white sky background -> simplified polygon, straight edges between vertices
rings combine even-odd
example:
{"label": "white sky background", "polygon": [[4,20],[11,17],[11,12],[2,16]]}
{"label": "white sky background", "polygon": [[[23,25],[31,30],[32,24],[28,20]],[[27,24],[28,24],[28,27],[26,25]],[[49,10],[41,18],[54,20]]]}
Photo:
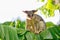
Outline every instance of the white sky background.
{"label": "white sky background", "polygon": [[[45,1],[44,3],[40,2],[37,2],[37,0],[0,0],[0,23],[2,23],[6,21],[12,21],[19,17],[20,17],[21,20],[26,20],[26,14],[21,11],[25,10],[32,10],[38,8],[42,6],[47,2]],[[59,15],[59,11],[57,10],[58,11],[54,13],[57,14],[52,18],[47,18],[47,19],[40,13],[42,12],[38,12],[40,16],[41,15],[44,19],[46,21],[51,21],[55,23],[56,25],[59,20],[59,16],[57,15]]]}

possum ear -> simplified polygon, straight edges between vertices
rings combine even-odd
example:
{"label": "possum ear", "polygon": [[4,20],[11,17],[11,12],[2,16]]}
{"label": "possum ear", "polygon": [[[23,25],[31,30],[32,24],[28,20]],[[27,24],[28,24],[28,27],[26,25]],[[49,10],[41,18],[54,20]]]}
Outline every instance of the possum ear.
{"label": "possum ear", "polygon": [[32,10],[33,13],[37,12],[37,10]]}
{"label": "possum ear", "polygon": [[28,11],[23,11],[24,13],[28,13]]}

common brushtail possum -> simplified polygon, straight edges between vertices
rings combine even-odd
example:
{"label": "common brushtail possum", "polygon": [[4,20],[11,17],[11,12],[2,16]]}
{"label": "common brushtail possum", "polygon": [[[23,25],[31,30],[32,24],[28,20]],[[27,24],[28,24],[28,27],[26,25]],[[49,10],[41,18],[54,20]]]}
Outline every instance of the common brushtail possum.
{"label": "common brushtail possum", "polygon": [[38,15],[34,12],[37,12],[37,10],[32,10],[30,11],[22,11],[25,12],[27,15],[26,24],[26,28],[27,30],[32,32],[38,34],[42,31],[46,29],[45,28],[46,26],[44,21],[41,16]]}

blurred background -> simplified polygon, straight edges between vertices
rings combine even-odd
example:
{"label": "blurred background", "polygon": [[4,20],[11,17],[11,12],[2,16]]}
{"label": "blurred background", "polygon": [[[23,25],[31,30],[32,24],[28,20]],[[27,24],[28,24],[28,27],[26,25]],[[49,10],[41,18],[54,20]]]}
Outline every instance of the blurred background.
{"label": "blurred background", "polygon": [[[25,21],[27,16],[26,15],[24,12],[21,11],[28,10],[34,10],[38,8],[43,6],[43,5],[47,3],[47,0],[46,0],[43,2],[37,2],[37,0],[0,0],[0,23],[2,23],[6,21],[13,21],[17,19],[18,18],[19,18],[23,21]],[[55,10],[55,12],[53,13],[55,13],[54,17],[49,17],[47,18],[43,15],[42,14],[38,9],[38,13],[37,11],[38,15],[42,16],[42,18],[46,21],[44,22],[50,21],[54,23],[54,24],[58,24],[59,18],[59,10]]]}

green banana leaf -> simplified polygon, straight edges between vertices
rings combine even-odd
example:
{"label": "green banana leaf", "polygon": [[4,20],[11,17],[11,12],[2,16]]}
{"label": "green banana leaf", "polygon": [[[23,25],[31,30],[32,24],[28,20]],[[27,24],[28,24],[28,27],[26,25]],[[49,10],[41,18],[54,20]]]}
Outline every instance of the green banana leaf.
{"label": "green banana leaf", "polygon": [[[50,22],[48,22],[46,23],[49,28],[48,28],[40,33],[41,34],[35,34],[32,32],[26,30],[22,27],[23,28],[18,27],[20,28],[12,27],[9,26],[11,25],[6,25],[0,24],[0,40],[45,40],[49,39],[52,40],[50,39],[55,40],[59,40],[60,38],[60,26],[58,25],[56,25],[52,24],[54,25],[48,25],[52,23]],[[22,25],[24,25],[23,23]],[[50,26],[52,26],[51,28]]]}

